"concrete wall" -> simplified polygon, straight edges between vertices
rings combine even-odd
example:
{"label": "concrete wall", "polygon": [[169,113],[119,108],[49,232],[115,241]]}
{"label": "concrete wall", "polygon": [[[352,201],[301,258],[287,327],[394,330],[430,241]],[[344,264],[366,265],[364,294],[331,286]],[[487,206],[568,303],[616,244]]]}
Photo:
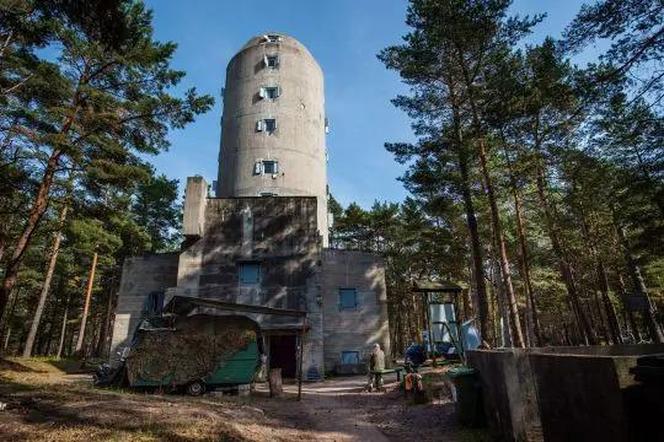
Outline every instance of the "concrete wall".
{"label": "concrete wall", "polygon": [[[204,231],[200,238],[194,239],[180,255],[177,287],[168,290],[169,297],[176,295],[191,296],[279,308],[306,310],[309,329],[305,342],[304,372],[323,374],[322,316],[320,306],[317,301],[320,297],[320,286],[319,282],[321,243],[316,225],[317,197],[247,197],[243,198],[213,198],[206,201]],[[264,333],[299,333],[301,328],[299,319],[269,315],[249,315],[261,325]],[[239,265],[243,262],[254,262],[260,265],[260,282],[256,284],[242,284],[239,278]]]}
{"label": "concrete wall", "polygon": [[636,436],[644,425],[635,425],[635,419],[650,412],[644,408],[644,398],[631,371],[642,355],[664,353],[664,345],[639,345],[635,346],[613,346],[518,349],[468,352],[469,363],[479,370],[483,388],[486,413],[494,437],[502,440],[539,441],[599,440],[609,441],[648,440]]}
{"label": "concrete wall", "polygon": [[[256,196],[265,191],[282,196],[315,196],[317,200],[317,224],[326,246],[328,237],[327,213],[325,119],[323,75],[317,62],[306,48],[295,39],[282,35],[279,42],[274,43],[266,42],[263,37],[253,37],[232,59],[227,66],[217,191],[217,197],[239,197]],[[278,160],[280,173],[272,175],[254,173],[255,163],[261,160]],[[266,118],[277,119],[277,130],[271,134],[256,129],[257,121]],[[259,97],[259,92],[262,86],[278,86],[281,90],[280,96],[273,100]],[[266,55],[279,55],[279,69],[267,68],[263,62]]]}
{"label": "concrete wall", "polygon": [[185,237],[202,235],[204,231],[205,216],[206,202],[207,204],[208,184],[201,176],[195,176],[193,177],[188,177],[185,192],[184,210],[183,219],[183,234]]}
{"label": "concrete wall", "polygon": [[175,285],[177,281],[178,253],[167,253],[128,258],[124,263],[115,316],[111,346],[111,359],[116,360],[115,352],[127,345],[143,315],[145,302],[150,293],[164,290]]}
{"label": "concrete wall", "polygon": [[[387,299],[384,274],[384,266],[382,260],[374,254],[364,252],[327,249],[323,251],[323,263],[322,280],[325,352],[325,371],[334,371],[340,363],[342,351],[358,351],[362,360],[362,365],[366,363],[371,347],[375,342],[380,343],[386,354],[390,353],[389,329],[387,307]],[[339,288],[356,288],[358,296],[358,306],[356,310],[339,310]]]}

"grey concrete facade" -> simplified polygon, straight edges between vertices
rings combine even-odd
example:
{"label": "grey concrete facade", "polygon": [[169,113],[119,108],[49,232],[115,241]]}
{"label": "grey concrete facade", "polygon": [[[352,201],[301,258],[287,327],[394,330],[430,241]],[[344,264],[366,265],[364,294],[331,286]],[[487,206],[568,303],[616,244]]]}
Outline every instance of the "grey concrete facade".
{"label": "grey concrete facade", "polygon": [[[129,259],[125,264],[118,300],[111,355],[127,344],[141,319],[150,313],[154,293],[162,293],[164,304],[177,295],[280,308],[307,311],[302,365],[305,379],[316,380],[337,369],[348,354],[358,356],[354,364],[362,371],[372,344],[377,342],[389,349],[389,336],[384,267],[380,258],[368,253],[327,249],[327,205],[323,81],[321,69],[306,48],[290,37],[273,35],[275,42],[261,37],[252,38],[228,65],[219,174],[215,198],[208,197],[208,183],[200,176],[188,177],[185,193],[183,224],[184,241],[179,253]],[[282,351],[283,341],[292,342],[299,337],[303,324],[289,317],[247,314],[259,324],[266,340],[269,363],[278,356],[272,351],[287,352],[296,358],[295,344]],[[272,135],[256,130],[256,120],[275,117],[279,123]],[[256,173],[255,165],[262,160],[279,162],[278,174]],[[256,96],[261,87],[280,87],[280,95],[275,99]],[[279,56],[279,67],[274,69],[266,65],[266,56]],[[341,292],[353,300],[353,308],[341,308]],[[192,314],[221,314],[213,311],[200,311]]]}
{"label": "grey concrete facade", "polygon": [[[339,371],[338,367],[342,365],[341,356],[343,352],[358,352],[362,371],[367,363],[371,348],[374,343],[379,343],[383,349],[390,349],[387,303],[383,260],[373,254],[355,251],[325,249],[323,253],[322,271],[323,309],[324,321],[323,325],[325,345],[324,355],[325,359],[325,366],[328,371]],[[344,309],[340,304],[339,291],[346,288],[356,289],[357,303],[355,308]]]}

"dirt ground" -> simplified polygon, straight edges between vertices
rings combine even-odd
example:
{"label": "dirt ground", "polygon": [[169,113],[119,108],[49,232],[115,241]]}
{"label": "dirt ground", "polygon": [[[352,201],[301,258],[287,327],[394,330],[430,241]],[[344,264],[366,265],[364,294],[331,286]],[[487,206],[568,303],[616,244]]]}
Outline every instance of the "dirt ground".
{"label": "dirt ground", "polygon": [[117,390],[102,390],[92,387],[90,374],[72,374],[71,366],[53,361],[40,360],[0,359],[0,402],[7,404],[6,410],[0,410],[0,440],[90,441],[113,440],[150,441],[157,440],[182,441],[356,441],[431,440],[464,441],[487,440],[484,432],[461,429],[456,422],[452,404],[443,392],[436,393],[432,404],[412,405],[404,400],[395,383],[388,384],[386,393],[367,393],[363,391],[365,377],[345,377],[305,385],[302,401],[296,401],[296,385],[286,385],[284,397],[270,399],[264,386],[259,384],[249,397],[208,394],[197,398]]}

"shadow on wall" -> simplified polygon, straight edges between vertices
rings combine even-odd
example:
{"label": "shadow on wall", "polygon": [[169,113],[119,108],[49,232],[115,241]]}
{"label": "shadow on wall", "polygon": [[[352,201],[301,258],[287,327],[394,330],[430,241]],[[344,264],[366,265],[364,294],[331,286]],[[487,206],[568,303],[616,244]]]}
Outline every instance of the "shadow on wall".
{"label": "shadow on wall", "polygon": [[[584,440],[625,441],[636,440],[664,440],[654,436],[653,431],[664,437],[661,422],[664,416],[661,398],[664,393],[662,383],[658,385],[657,407],[649,407],[648,389],[638,383],[632,372],[644,355],[664,353],[664,344],[634,346],[613,346],[488,350],[468,352],[468,358],[471,365],[479,370],[483,389],[487,414],[492,431],[495,436],[518,440],[545,440],[549,441]],[[645,415],[653,418],[642,419]]]}

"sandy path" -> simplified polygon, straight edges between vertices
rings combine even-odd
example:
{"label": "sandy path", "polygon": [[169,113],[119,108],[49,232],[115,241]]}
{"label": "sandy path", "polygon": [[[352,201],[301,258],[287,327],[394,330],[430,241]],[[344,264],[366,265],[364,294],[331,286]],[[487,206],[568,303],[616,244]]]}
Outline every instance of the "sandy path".
{"label": "sandy path", "polygon": [[[355,376],[335,379],[313,384],[304,384],[303,389],[303,400],[292,410],[300,414],[302,421],[306,422],[307,429],[315,432],[317,440],[328,441],[376,441],[380,442],[389,440],[378,427],[369,421],[369,410],[364,405],[367,394],[363,392],[363,388],[366,384],[366,376]],[[284,386],[285,391],[292,394],[296,394],[298,386],[292,384]],[[281,411],[286,413],[286,409]]]}

